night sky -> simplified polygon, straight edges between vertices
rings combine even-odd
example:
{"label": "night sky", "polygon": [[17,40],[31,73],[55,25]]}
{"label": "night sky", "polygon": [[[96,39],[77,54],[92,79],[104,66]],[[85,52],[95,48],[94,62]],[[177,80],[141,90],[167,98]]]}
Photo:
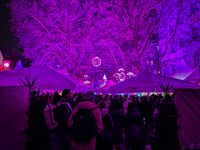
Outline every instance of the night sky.
{"label": "night sky", "polygon": [[12,61],[11,64],[11,69],[13,69],[16,65],[18,61],[21,57],[20,58],[20,53],[22,50],[22,49],[17,47],[17,39],[15,39],[15,36],[11,33],[10,28],[10,23],[8,22],[9,18],[9,13],[10,11],[8,7],[7,9],[6,3],[8,3],[12,0],[0,0],[0,34],[0,49],[2,52],[4,59],[10,59]]}

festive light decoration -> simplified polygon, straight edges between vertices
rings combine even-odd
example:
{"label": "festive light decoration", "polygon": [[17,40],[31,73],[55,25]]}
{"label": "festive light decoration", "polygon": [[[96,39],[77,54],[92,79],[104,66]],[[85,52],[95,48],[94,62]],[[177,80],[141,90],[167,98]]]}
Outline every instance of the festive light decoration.
{"label": "festive light decoration", "polygon": [[120,74],[119,80],[120,78],[120,81],[124,81],[126,78],[126,74],[122,72]]}
{"label": "festive light decoration", "polygon": [[88,84],[88,85],[92,83],[89,81],[85,81],[84,84]]}
{"label": "festive light decoration", "polygon": [[128,72],[126,75],[130,77],[136,76],[131,72]]}
{"label": "festive light decoration", "polygon": [[105,74],[104,73],[103,79],[106,80],[107,80],[107,78]]}
{"label": "festive light decoration", "polygon": [[88,75],[84,75],[84,78],[88,78],[89,76]]}
{"label": "festive light decoration", "polygon": [[101,59],[98,57],[94,57],[92,60],[92,62],[93,66],[98,67],[101,65]]}
{"label": "festive light decoration", "polygon": [[[67,1],[61,0],[57,1],[39,0],[41,1],[19,0],[12,0],[8,5],[11,11],[9,20],[12,25],[12,30],[15,31],[14,34],[19,40],[19,44],[23,49],[23,56],[26,58],[33,58],[32,65],[48,66],[54,69],[63,69],[67,71],[71,77],[80,75],[82,78],[85,67],[89,70],[91,66],[100,67],[102,59],[93,56],[102,53],[106,56],[109,56],[110,62],[115,62],[114,69],[118,68],[118,58],[124,65],[133,65],[140,73],[146,65],[147,56],[151,53],[152,48],[149,48],[153,42],[151,39],[157,29],[157,24],[164,18],[156,16],[165,16],[162,14],[169,11],[167,10],[157,12],[156,8],[158,4],[158,0],[143,0],[136,3],[130,0],[128,6],[125,1],[120,2],[114,1],[111,4],[110,1],[99,1],[97,2],[93,0],[85,2],[81,1]],[[102,46],[107,47],[107,51],[98,50],[92,47],[100,47]],[[126,12],[127,17],[121,17],[122,12]],[[130,41],[137,43],[133,46],[129,45]],[[133,27],[131,26],[127,26],[127,22],[132,22]],[[55,68],[55,64],[60,64],[59,67]],[[161,59],[162,60],[163,55],[157,59]],[[90,67],[91,61],[86,60],[92,60],[92,64]],[[119,72],[124,70],[122,67]],[[108,5],[110,9],[106,9]],[[102,11],[98,11],[100,7]],[[112,13],[114,15],[108,15]]]}
{"label": "festive light decoration", "polygon": [[9,63],[5,63],[4,66],[5,67],[9,68],[7,67],[9,67]]}
{"label": "festive light decoration", "polygon": [[3,60],[3,65],[5,70],[9,70],[10,69],[10,65],[11,61],[9,60]]}
{"label": "festive light decoration", "polygon": [[121,72],[126,71],[122,68],[118,69],[118,72]]}

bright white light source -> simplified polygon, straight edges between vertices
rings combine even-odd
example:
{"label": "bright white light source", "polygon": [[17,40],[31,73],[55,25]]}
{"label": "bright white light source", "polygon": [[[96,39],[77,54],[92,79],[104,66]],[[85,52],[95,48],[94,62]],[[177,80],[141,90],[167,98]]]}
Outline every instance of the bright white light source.
{"label": "bright white light source", "polygon": [[95,57],[92,59],[92,63],[94,67],[99,67],[101,64],[101,59],[99,57]]}
{"label": "bright white light source", "polygon": [[127,76],[133,76],[135,75],[131,72],[129,72],[128,71]]}
{"label": "bright white light source", "polygon": [[104,73],[103,79],[106,80],[107,80],[107,78],[105,74]]}
{"label": "bright white light source", "polygon": [[5,62],[7,63],[4,63],[4,67],[8,67],[7,68],[9,67],[9,63]]}
{"label": "bright white light source", "polygon": [[122,68],[121,68],[117,71],[120,72],[126,71]]}
{"label": "bright white light source", "polygon": [[85,81],[84,84],[90,84],[92,82],[88,81]]}
{"label": "bright white light source", "polygon": [[84,75],[84,78],[88,78],[89,76],[88,75]]}
{"label": "bright white light source", "polygon": [[119,79],[121,80],[119,81],[123,81],[127,78],[126,77],[125,73],[121,72],[120,75]]}

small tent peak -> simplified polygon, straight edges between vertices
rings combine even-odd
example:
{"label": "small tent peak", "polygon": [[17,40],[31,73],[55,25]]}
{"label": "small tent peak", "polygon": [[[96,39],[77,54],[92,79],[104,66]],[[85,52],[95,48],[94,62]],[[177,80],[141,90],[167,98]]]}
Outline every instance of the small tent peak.
{"label": "small tent peak", "polygon": [[103,79],[106,80],[107,80],[107,78],[105,74],[104,73]]}
{"label": "small tent peak", "polygon": [[23,69],[23,66],[21,60],[19,60],[15,68],[13,69]]}
{"label": "small tent peak", "polygon": [[0,49],[0,66],[3,66],[3,58],[4,60],[2,53]]}

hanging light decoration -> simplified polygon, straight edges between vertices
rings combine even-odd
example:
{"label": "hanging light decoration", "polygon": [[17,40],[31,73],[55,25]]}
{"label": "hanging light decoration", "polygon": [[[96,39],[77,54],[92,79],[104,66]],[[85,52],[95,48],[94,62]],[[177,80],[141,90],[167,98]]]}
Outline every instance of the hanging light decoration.
{"label": "hanging light decoration", "polygon": [[96,56],[96,58],[95,56],[92,60],[92,63],[94,67],[99,67],[101,64],[101,59],[100,58]]}
{"label": "hanging light decoration", "polygon": [[89,76],[88,75],[84,75],[84,78],[88,78]]}
{"label": "hanging light decoration", "polygon": [[118,69],[118,72],[122,72],[126,71],[122,68]]}
{"label": "hanging light decoration", "polygon": [[107,78],[105,74],[104,73],[103,80],[107,80]]}
{"label": "hanging light decoration", "polygon": [[88,85],[92,82],[88,81],[85,81],[84,84],[88,84]]}
{"label": "hanging light decoration", "polygon": [[133,74],[135,73],[129,72],[126,74],[129,78],[134,77],[138,75]]}
{"label": "hanging light decoration", "polygon": [[131,72],[129,72],[128,71],[127,76],[132,77],[130,76],[134,76],[135,75]]}
{"label": "hanging light decoration", "polygon": [[126,74],[122,72],[120,74],[119,80],[120,78],[120,82],[125,80],[126,78]]}

